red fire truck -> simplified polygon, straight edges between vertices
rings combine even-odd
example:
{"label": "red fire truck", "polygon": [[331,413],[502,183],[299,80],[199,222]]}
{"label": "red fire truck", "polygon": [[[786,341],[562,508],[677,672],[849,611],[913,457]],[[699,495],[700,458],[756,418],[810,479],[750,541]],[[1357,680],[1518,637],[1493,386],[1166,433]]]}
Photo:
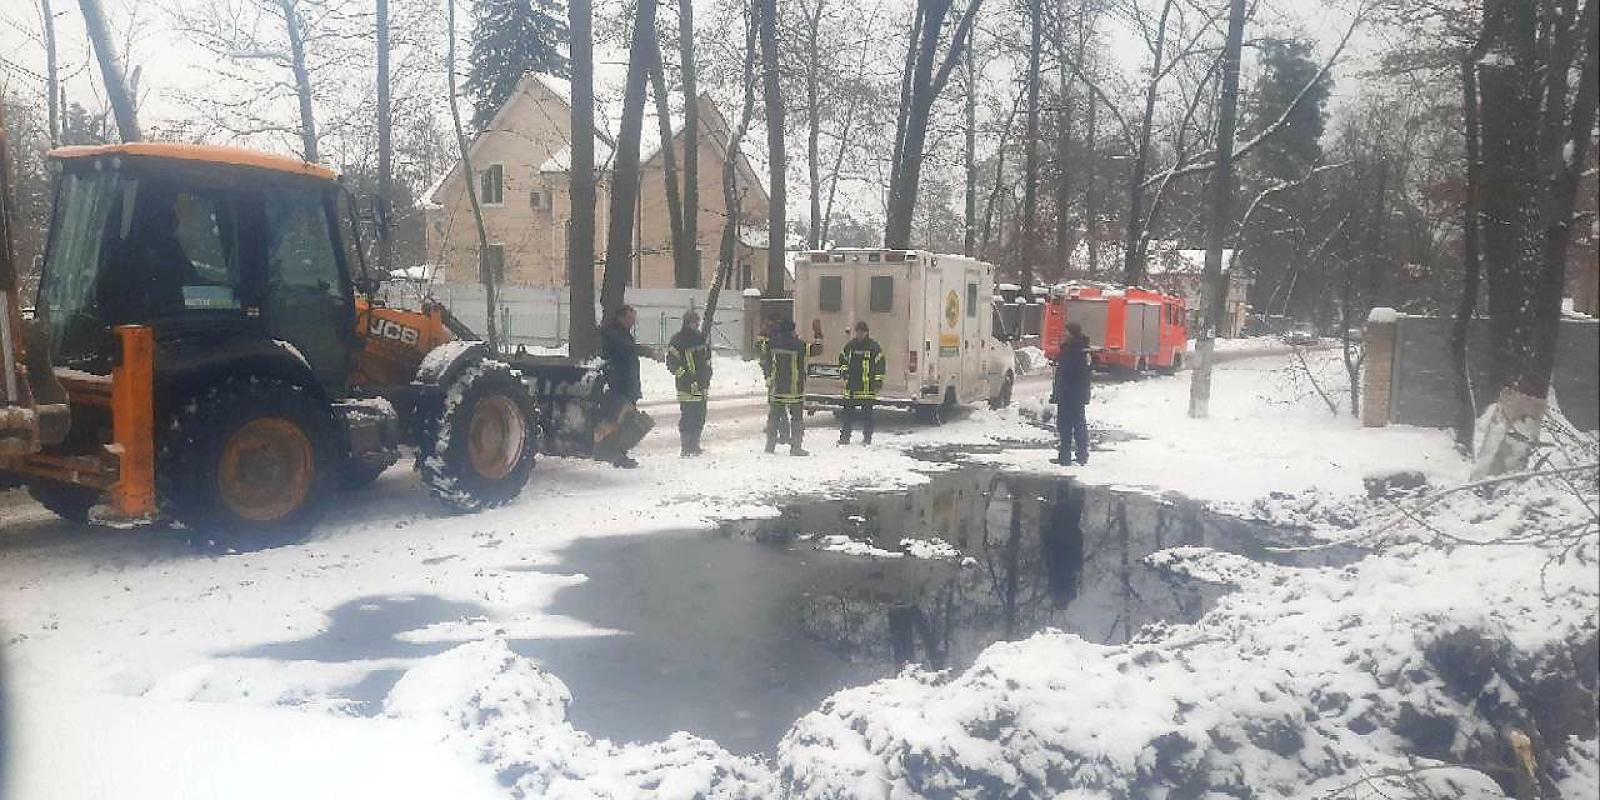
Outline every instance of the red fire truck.
{"label": "red fire truck", "polygon": [[1068,321],[1077,322],[1090,341],[1092,359],[1096,367],[1139,372],[1152,369],[1170,373],[1181,369],[1188,339],[1184,298],[1147,289],[1117,287],[1093,284],[1070,284],[1054,288],[1044,311],[1041,347],[1051,361],[1057,360]]}

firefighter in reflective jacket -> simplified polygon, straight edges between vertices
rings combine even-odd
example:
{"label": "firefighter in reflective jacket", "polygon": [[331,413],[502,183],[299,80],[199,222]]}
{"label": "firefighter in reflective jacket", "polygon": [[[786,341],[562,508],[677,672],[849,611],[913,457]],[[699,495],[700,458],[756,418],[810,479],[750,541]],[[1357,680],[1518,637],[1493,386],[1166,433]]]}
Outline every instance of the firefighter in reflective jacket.
{"label": "firefighter in reflective jacket", "polygon": [[[764,379],[769,388],[771,383],[770,358],[770,346],[771,338],[779,319],[772,314],[764,316],[760,324],[760,328],[754,342],[754,348],[757,360],[763,369]],[[777,444],[787,444],[789,440],[789,431],[786,416],[778,426]]]}
{"label": "firefighter in reflective jacket", "polygon": [[784,420],[788,420],[790,454],[794,456],[810,455],[803,449],[806,358],[821,354],[820,323],[814,323],[814,341],[808,345],[797,337],[792,320],[781,320],[774,324],[768,351],[762,361],[763,372],[768,376],[769,413],[766,430],[766,453],[775,452],[780,426]]}
{"label": "firefighter in reflective jacket", "polygon": [[666,354],[666,367],[674,375],[680,409],[679,429],[682,457],[701,455],[700,439],[706,418],[708,389],[712,374],[709,346],[699,329],[700,317],[696,311],[690,310],[683,315],[683,327],[671,337]]}
{"label": "firefighter in reflective jacket", "polygon": [[879,344],[868,335],[868,325],[864,320],[855,323],[853,338],[847,342],[837,358],[845,388],[839,444],[850,443],[854,421],[859,417],[862,423],[862,444],[870,444],[874,431],[873,408],[883,383],[886,370],[885,357]]}

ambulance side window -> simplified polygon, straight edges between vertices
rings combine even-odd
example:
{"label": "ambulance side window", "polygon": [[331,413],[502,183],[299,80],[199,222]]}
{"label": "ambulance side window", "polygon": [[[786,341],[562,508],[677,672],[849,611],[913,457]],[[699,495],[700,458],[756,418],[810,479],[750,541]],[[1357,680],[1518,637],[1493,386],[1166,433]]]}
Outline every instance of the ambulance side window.
{"label": "ambulance side window", "polygon": [[819,309],[824,312],[839,312],[842,308],[842,276],[820,276],[819,281]]}
{"label": "ambulance side window", "polygon": [[873,276],[870,281],[870,289],[869,308],[872,313],[886,313],[891,311],[893,307],[893,276]]}
{"label": "ambulance side window", "polygon": [[966,286],[966,316],[969,318],[977,318],[978,294],[978,284],[969,282]]}

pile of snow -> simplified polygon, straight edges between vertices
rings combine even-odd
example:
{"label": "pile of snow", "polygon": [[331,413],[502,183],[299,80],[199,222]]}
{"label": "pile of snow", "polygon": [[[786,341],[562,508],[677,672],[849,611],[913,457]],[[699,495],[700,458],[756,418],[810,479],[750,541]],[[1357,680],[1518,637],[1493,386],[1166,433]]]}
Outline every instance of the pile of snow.
{"label": "pile of snow", "polygon": [[1016,370],[1019,375],[1034,375],[1048,371],[1051,365],[1043,350],[1034,346],[1024,346],[1016,348],[1015,353]]}
{"label": "pile of snow", "polygon": [[462,645],[424,660],[405,672],[386,697],[383,710],[388,717],[423,723],[436,731],[439,738],[492,767],[500,782],[517,797],[584,798],[636,797],[737,799],[771,797],[771,774],[755,760],[733,756],[713,743],[681,732],[659,743],[619,745],[575,730],[565,717],[570,694],[565,684],[530,661],[513,653],[502,639],[490,638]]}
{"label": "pile of snow", "polygon": [[[794,726],[779,748],[784,793],[793,797],[1054,796],[1061,793],[1121,800],[1157,796],[1263,798],[1317,797],[1360,786],[1358,796],[1500,798],[1504,793],[1486,774],[1456,765],[1498,763],[1513,729],[1542,744],[1533,768],[1546,785],[1557,785],[1573,800],[1595,796],[1595,610],[1600,603],[1597,545],[1592,471],[1587,499],[1555,480],[1491,491],[1454,493],[1431,506],[1437,517],[1463,520],[1478,542],[1507,536],[1526,543],[1587,521],[1586,532],[1561,546],[1496,544],[1450,549],[1415,521],[1402,537],[1427,543],[1390,545],[1348,568],[1323,570],[1274,567],[1202,548],[1182,548],[1153,554],[1151,564],[1196,579],[1238,587],[1195,625],[1146,630],[1127,646],[1102,646],[1054,631],[988,649],[971,668],[957,675],[909,670],[898,677],[838,693]],[[1374,540],[1391,536],[1380,518],[1367,532]]]}

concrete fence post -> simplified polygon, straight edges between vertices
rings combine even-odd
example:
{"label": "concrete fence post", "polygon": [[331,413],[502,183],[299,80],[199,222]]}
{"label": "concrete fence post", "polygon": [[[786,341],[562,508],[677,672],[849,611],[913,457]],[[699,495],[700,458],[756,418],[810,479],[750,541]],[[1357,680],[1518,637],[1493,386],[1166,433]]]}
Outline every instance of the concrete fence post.
{"label": "concrete fence post", "polygon": [[1395,374],[1394,369],[1398,336],[1399,315],[1393,308],[1379,307],[1371,311],[1364,330],[1364,359],[1362,379],[1362,426],[1367,427],[1382,427],[1390,423]]}
{"label": "concrete fence post", "polygon": [[762,320],[761,296],[759,292],[747,290],[742,296],[743,310],[741,345],[741,351],[745,360],[754,360],[757,356],[755,349],[755,342]]}

